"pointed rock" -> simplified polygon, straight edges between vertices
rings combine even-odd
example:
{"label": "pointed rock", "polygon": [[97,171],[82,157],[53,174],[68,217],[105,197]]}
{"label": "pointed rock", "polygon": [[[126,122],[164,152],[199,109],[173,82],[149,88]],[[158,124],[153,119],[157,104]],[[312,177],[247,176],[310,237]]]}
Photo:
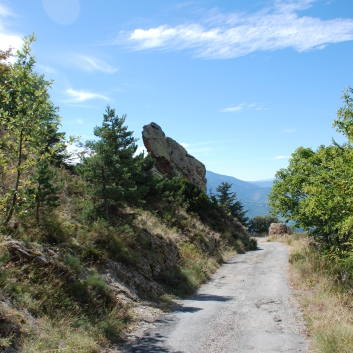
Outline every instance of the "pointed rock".
{"label": "pointed rock", "polygon": [[184,147],[172,139],[166,136],[160,126],[153,122],[143,127],[142,135],[144,144],[147,150],[156,160],[155,168],[162,174],[167,174],[169,178],[176,176],[182,176],[200,189],[206,192],[206,185],[207,181],[205,177],[206,171],[204,164],[199,161],[188,153]]}

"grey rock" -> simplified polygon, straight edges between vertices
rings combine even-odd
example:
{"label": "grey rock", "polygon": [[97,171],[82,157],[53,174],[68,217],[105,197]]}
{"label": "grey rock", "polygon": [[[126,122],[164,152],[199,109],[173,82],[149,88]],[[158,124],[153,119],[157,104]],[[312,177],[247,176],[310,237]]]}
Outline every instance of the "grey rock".
{"label": "grey rock", "polygon": [[166,137],[160,126],[153,122],[148,125],[144,125],[142,135],[144,144],[147,150],[156,160],[155,169],[162,174],[167,174],[169,178],[177,176],[182,176],[200,189],[206,192],[206,185],[207,181],[205,177],[206,171],[204,164],[199,161],[188,153],[184,147],[174,140],[168,137]]}
{"label": "grey rock", "polygon": [[269,228],[269,235],[277,235],[292,234],[292,232],[290,228],[286,225],[283,223],[271,223],[270,227]]}

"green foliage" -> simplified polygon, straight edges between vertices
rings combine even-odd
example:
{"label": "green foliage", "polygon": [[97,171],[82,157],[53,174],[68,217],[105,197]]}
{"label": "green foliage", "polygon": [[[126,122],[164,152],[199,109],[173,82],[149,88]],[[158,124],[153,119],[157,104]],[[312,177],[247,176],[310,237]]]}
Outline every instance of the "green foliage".
{"label": "green foliage", "polygon": [[85,285],[92,289],[100,294],[108,294],[110,290],[110,289],[107,283],[100,277],[96,271],[94,271],[94,273],[89,275],[85,280]]}
{"label": "green foliage", "polygon": [[[97,269],[105,271],[107,263],[117,262],[124,263],[126,269],[159,283],[165,290],[183,295],[190,294],[216,270],[222,259],[222,253],[229,249],[242,251],[256,246],[256,241],[248,238],[244,228],[222,209],[215,197],[209,197],[201,190],[183,178],[160,178],[150,173],[154,162],[150,155],[136,154],[136,140],[125,124],[125,116],[119,118],[111,108],[107,107],[102,124],[94,129],[96,140],[87,142],[80,164],[69,169],[65,164],[65,149],[64,134],[58,132],[60,121],[57,109],[49,99],[48,90],[52,83],[34,71],[35,59],[31,54],[31,45],[35,37],[27,37],[14,65],[6,62],[12,52],[0,52],[0,218],[1,228],[0,257],[0,288],[14,313],[15,325],[7,312],[3,315],[0,307],[0,346],[25,352],[54,351],[96,352],[107,348],[119,338],[129,316],[128,309]],[[11,251],[7,243],[11,238],[19,242],[29,252],[25,257]],[[32,315],[36,323],[20,321],[16,311]],[[231,198],[227,210],[234,216],[238,204]],[[148,297],[158,300],[159,294],[149,291]],[[37,256],[42,255],[47,261],[44,265]],[[121,280],[123,275],[118,271],[114,274]],[[127,285],[133,281],[127,272]],[[136,285],[137,290],[142,292],[146,289]]]}
{"label": "green foliage", "polygon": [[271,223],[277,223],[279,222],[278,218],[271,216],[255,216],[250,220],[248,228],[249,232],[254,233],[268,233]]}
{"label": "green foliage", "polygon": [[143,196],[147,193],[148,189],[144,182],[147,177],[147,173],[152,167],[154,163],[150,156],[144,157],[143,153],[134,156],[137,149],[136,139],[132,137],[133,132],[127,130],[127,126],[124,126],[126,115],[120,118],[115,114],[115,110],[108,106],[104,115],[102,126],[94,128],[94,134],[98,137],[98,141],[89,141],[86,143],[87,153],[82,155],[82,164],[78,166],[78,170],[91,185],[92,189],[92,197],[98,214],[110,220],[117,208],[122,206],[126,203],[139,204],[143,201]]}
{"label": "green foliage", "polygon": [[236,193],[230,191],[232,185],[227,182],[222,182],[217,188],[217,194],[215,195],[218,202],[225,212],[238,219],[240,223],[241,223],[245,226],[247,225],[249,220],[245,215],[248,212],[244,208],[242,204],[236,197]]}
{"label": "green foliage", "polygon": [[[353,202],[352,198],[353,188],[353,170],[352,166],[353,146],[349,143],[341,146],[335,143],[327,147],[321,146],[315,151],[309,148],[300,147],[292,155],[288,167],[277,172],[275,182],[269,199],[273,214],[277,214],[289,220],[294,220],[297,225],[312,234],[319,241],[325,244],[324,248],[331,256],[346,257],[353,249]],[[346,90],[344,96],[345,106],[338,111],[338,119],[334,124],[338,130],[345,133],[350,143],[352,136],[353,113],[352,100]]]}
{"label": "green foliage", "polygon": [[32,200],[35,205],[35,210],[36,220],[38,224],[40,221],[40,213],[41,209],[46,208],[47,210],[51,210],[59,206],[60,202],[58,193],[62,186],[63,185],[54,185],[54,179],[56,172],[54,168],[49,165],[49,160],[40,160],[37,165],[36,170],[32,174],[30,178],[32,182],[30,187],[26,190],[26,194],[29,200],[33,199]]}
{"label": "green foliage", "polygon": [[35,167],[39,160],[49,160],[62,145],[63,134],[57,136],[57,131],[60,120],[57,109],[49,99],[48,90],[52,83],[45,80],[43,75],[39,75],[34,72],[35,59],[31,54],[31,44],[36,39],[33,35],[25,38],[22,49],[17,52],[17,61],[13,64],[8,64],[8,69],[4,71],[0,86],[0,102],[1,134],[0,145],[1,149],[0,158],[0,167],[4,191],[0,194],[0,204],[1,214],[5,216],[2,221],[5,225],[10,221],[14,213],[23,214],[28,206],[25,194],[31,183],[27,176]]}
{"label": "green foliage", "polygon": [[73,273],[80,274],[82,270],[82,266],[79,258],[70,254],[65,258],[64,263]]}
{"label": "green foliage", "polygon": [[172,203],[176,203],[179,205],[185,205],[188,211],[193,212],[197,212],[205,211],[209,210],[212,205],[211,201],[207,194],[191,183],[182,177],[177,177],[169,179],[165,176],[158,180],[155,186],[155,193],[164,199]]}
{"label": "green foliage", "polygon": [[245,250],[256,250],[257,248],[257,239],[252,237],[245,237],[242,242],[245,247]]}
{"label": "green foliage", "polygon": [[343,133],[348,139],[349,143],[353,143],[353,96],[352,98],[353,92],[353,88],[349,87],[344,90],[342,98],[344,102],[344,106],[339,109],[337,113],[337,118],[334,122],[333,126],[335,126],[338,131]]}

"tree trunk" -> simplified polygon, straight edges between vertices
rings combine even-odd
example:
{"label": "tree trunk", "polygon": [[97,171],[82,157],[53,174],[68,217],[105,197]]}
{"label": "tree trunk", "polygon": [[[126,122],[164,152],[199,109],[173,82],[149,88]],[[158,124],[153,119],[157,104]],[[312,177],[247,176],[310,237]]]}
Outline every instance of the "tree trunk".
{"label": "tree trunk", "polygon": [[16,180],[15,189],[10,208],[9,212],[3,225],[7,225],[10,220],[11,220],[14,210],[17,200],[17,195],[20,181],[21,173],[20,166],[21,168],[22,160],[22,155],[23,135],[23,129],[22,129],[20,134],[19,149],[18,157],[17,170],[17,175]]}
{"label": "tree trunk", "polygon": [[102,167],[103,190],[104,206],[107,219],[109,219],[109,208],[107,194],[106,185],[106,181],[105,176],[104,167]]}
{"label": "tree trunk", "polygon": [[36,221],[39,225],[40,221],[40,190],[41,192],[40,188],[40,184],[38,187],[38,192],[36,196]]}

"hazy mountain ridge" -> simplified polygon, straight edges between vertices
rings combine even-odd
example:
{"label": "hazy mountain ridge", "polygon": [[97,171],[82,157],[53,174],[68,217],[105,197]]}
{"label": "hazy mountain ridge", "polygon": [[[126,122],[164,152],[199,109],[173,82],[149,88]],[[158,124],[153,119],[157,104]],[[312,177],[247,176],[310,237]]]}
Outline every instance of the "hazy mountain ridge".
{"label": "hazy mountain ridge", "polygon": [[237,198],[244,204],[244,208],[248,210],[247,216],[251,218],[257,215],[268,215],[269,213],[268,196],[271,190],[274,179],[248,182],[229,176],[219,174],[209,171],[206,172],[207,184],[207,194],[215,194],[217,186],[222,182],[227,182],[232,184],[232,191],[236,192]]}

